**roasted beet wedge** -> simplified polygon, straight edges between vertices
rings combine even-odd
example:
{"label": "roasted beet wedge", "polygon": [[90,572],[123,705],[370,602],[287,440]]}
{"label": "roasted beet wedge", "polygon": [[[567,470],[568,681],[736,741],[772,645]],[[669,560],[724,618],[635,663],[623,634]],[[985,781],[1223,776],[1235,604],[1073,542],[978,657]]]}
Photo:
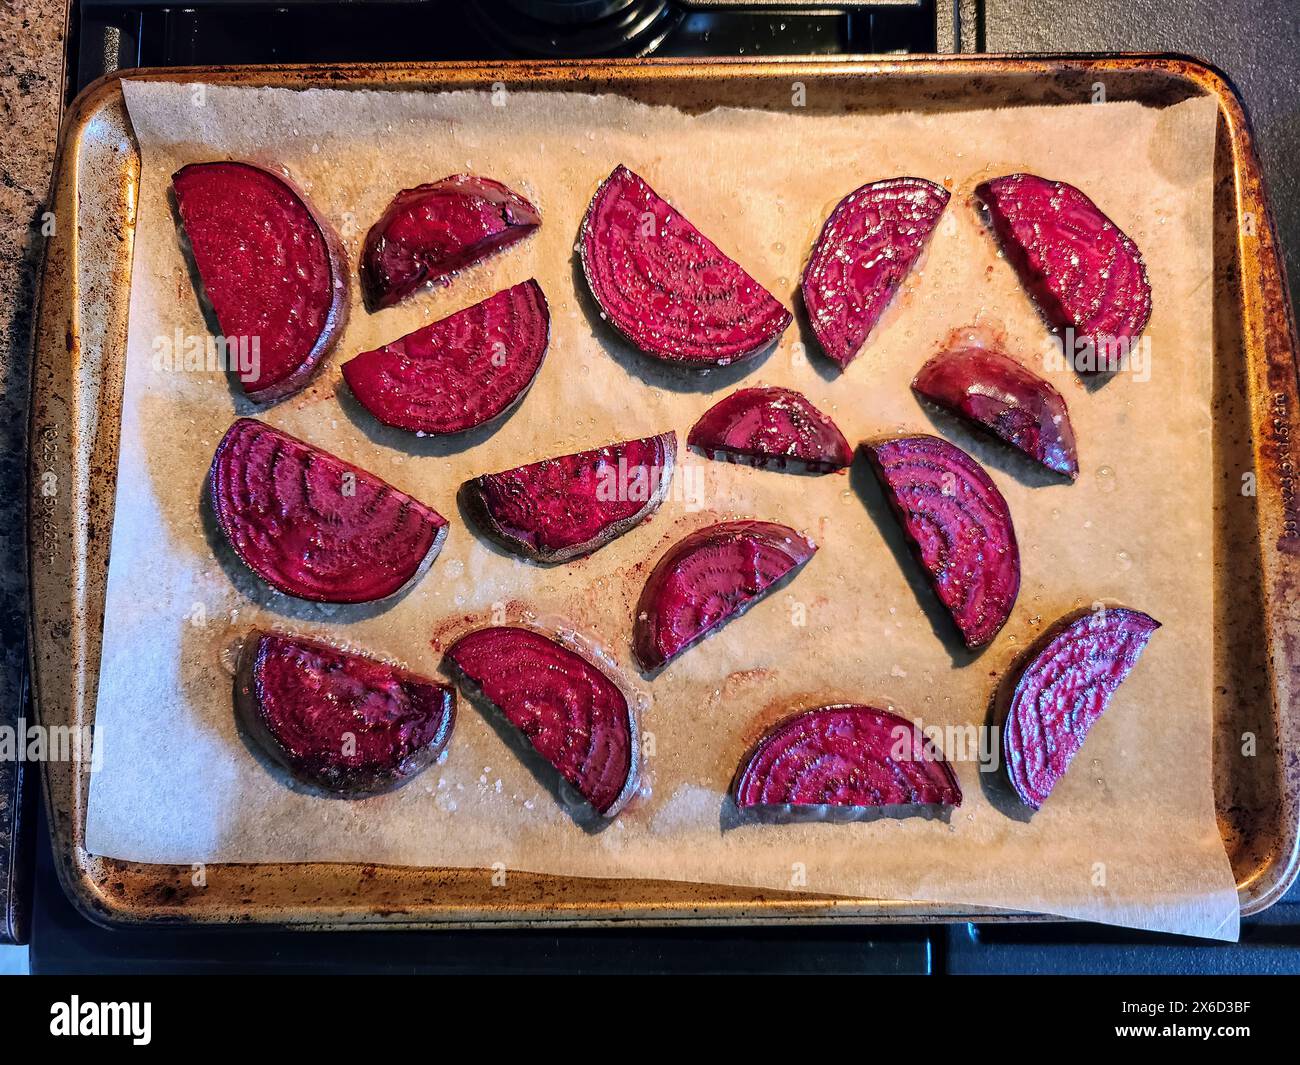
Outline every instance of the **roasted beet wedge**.
{"label": "roasted beet wedge", "polygon": [[1012,174],[979,185],[975,194],[988,210],[990,222],[1010,262],[1049,324],[1062,332],[1064,350],[1072,365],[1084,373],[1118,369],[1119,361],[1144,330],[1151,312],[1151,291],[1144,262],[1136,245],[1085,194],[1071,185],[1028,174]]}
{"label": "roasted beet wedge", "polygon": [[793,316],[764,287],[718,248],[636,174],[621,165],[600,185],[589,207],[579,238],[580,256],[587,282],[606,320],[644,353],[675,363],[701,367],[722,366],[751,357],[770,345],[789,325]]}
{"label": "roasted beet wedge", "polygon": [[673,473],[676,450],[676,436],[671,432],[545,460],[467,481],[461,488],[462,505],[484,531],[506,549],[540,562],[563,562],[589,554],[627,532],[651,516],[666,497]]}
{"label": "roasted beet wedge", "polygon": [[399,192],[366,236],[360,263],[360,276],[365,303],[370,312],[393,305],[424,285],[447,281],[454,273],[524,238],[540,225],[540,215],[533,205],[498,181],[469,175],[456,175]]}
{"label": "roasted beet wedge", "polygon": [[299,637],[253,632],[246,641],[236,688],[236,707],[247,731],[297,778],[324,790],[355,798],[390,790],[422,771],[437,758],[449,740],[454,723],[455,697],[451,688],[365,656],[347,653],[328,645]]}
{"label": "roasted beet wedge", "polygon": [[1006,501],[980,464],[956,446],[934,436],[916,435],[883,440],[865,446],[887,498],[943,604],[951,614],[969,649],[987,644],[1005,624],[1017,596],[1020,580],[1018,545]]}
{"label": "roasted beet wedge", "polygon": [[385,425],[429,435],[445,435],[465,431],[498,418],[519,403],[530,388],[546,354],[549,338],[549,308],[538,282],[531,279],[415,331],[383,347],[358,355],[343,365],[343,377],[360,403]]}
{"label": "roasted beet wedge", "polygon": [[460,676],[490,701],[553,767],[604,817],[614,817],[636,790],[636,723],[621,688],[583,656],[528,628],[494,627],[471,632],[452,645],[446,654]]}
{"label": "roasted beet wedge", "polygon": [[1078,473],[1077,450],[1065,400],[1053,386],[998,350],[975,346],[945,351],[927,362],[912,382],[912,388],[921,396],[980,425],[1051,470],[1075,480]]}
{"label": "roasted beet wedge", "polygon": [[765,734],[741,764],[732,790],[738,807],[819,807],[841,811],[901,805],[961,805],[962,795],[953,769],[915,724],[895,714],[864,705],[848,704],[825,706],[795,714],[777,724]]}
{"label": "roasted beet wedge", "polygon": [[404,587],[440,551],[448,525],[439,513],[369,473],[256,420],[240,419],[231,426],[217,447],[207,485],[216,520],[240,559],[264,581],[286,594],[307,600],[335,603],[358,603],[383,599]]}
{"label": "roasted beet wedge", "polygon": [[1114,607],[1068,616],[1055,625],[1022,657],[1000,692],[1003,716],[1003,753],[1009,780],[1022,803],[1038,810],[1067,769],[1122,681],[1127,677],[1159,623],[1146,614],[1126,608]]}
{"label": "roasted beet wedge", "polygon": [[863,185],[840,201],[826,221],[804,269],[801,291],[812,329],[827,356],[843,369],[855,358],[920,255],[949,200],[949,192],[932,182],[915,177],[900,177]]}
{"label": "roasted beet wedge", "polygon": [[656,565],[644,587],[637,604],[633,632],[633,650],[643,669],[654,670],[750,607],[776,583],[810,559],[817,549],[815,544],[786,525],[752,520],[719,523],[692,533],[670,548]]}
{"label": "roasted beet wedge", "polygon": [[853,455],[852,449],[832,420],[798,392],[780,387],[758,387],[739,390],[712,406],[691,429],[687,443],[700,449],[713,458],[743,463],[765,469],[794,469],[812,473],[827,473],[850,466]]}
{"label": "roasted beet wedge", "polygon": [[304,386],[341,335],[347,318],[348,294],[346,262],[336,233],[312,208],[303,194],[282,174],[247,162],[212,162],[185,166],[171,178],[177,208],[205,294],[228,345],[240,345],[239,376],[246,395],[258,403],[281,400]]}

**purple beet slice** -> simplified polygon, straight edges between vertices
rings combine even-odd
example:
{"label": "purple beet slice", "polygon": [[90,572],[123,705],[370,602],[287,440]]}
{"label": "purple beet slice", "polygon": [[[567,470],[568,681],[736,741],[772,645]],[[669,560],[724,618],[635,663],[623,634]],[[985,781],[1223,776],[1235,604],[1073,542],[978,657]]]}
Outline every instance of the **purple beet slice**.
{"label": "purple beet slice", "polygon": [[388,791],[422,771],[438,757],[449,740],[454,723],[455,697],[451,688],[377,660],[300,637],[253,632],[245,645],[236,693],[236,706],[245,729],[298,779],[334,793],[356,798]]}
{"label": "purple beet slice", "polygon": [[758,807],[819,807],[849,810],[901,805],[961,805],[962,796],[953,768],[914,723],[892,713],[863,704],[826,705],[789,716],[765,733],[740,765],[732,791],[739,809]]}
{"label": "purple beet slice", "polygon": [[592,553],[651,517],[666,497],[675,466],[676,436],[670,432],[545,460],[467,481],[461,488],[461,500],[467,512],[488,535],[507,549],[539,562],[563,562]]}
{"label": "purple beet slice", "polygon": [[969,649],[987,644],[1006,622],[1019,591],[1020,573],[1018,546],[1006,500],[980,465],[959,447],[936,437],[922,434],[882,440],[865,446],[887,498],[940,600],[951,614]]}
{"label": "purple beet slice", "polygon": [[1035,810],[1041,807],[1085,741],[1090,729],[1105,711],[1114,692],[1131,671],[1159,622],[1141,612],[1117,606],[1066,617],[1051,628],[1021,659],[1003,689],[1003,753],[1009,779],[1021,802]]}
{"label": "purple beet slice", "polygon": [[722,366],[754,356],[774,341],[792,322],[791,313],[737,263],[729,258],[636,174],[620,164],[600,186],[590,204],[579,235],[580,256],[587,282],[604,318],[633,345],[649,355],[675,363],[699,367]]}
{"label": "purple beet slice", "polygon": [[812,329],[827,356],[843,370],[859,353],[879,319],[920,256],[950,198],[947,191],[935,183],[915,177],[901,177],[865,184],[841,200],[827,219],[813,247],[802,277],[801,291]]}
{"label": "purple beet slice", "polygon": [[990,222],[1009,261],[1049,324],[1065,334],[1066,354],[1081,373],[1118,369],[1118,358],[1129,350],[1145,328],[1151,312],[1151,291],[1144,262],[1137,246],[1083,192],[1069,184],[1019,172],[978,185],[975,195],[988,209]]}
{"label": "purple beet slice", "polygon": [[548,304],[538,282],[529,280],[419,329],[380,348],[358,355],[343,365],[343,377],[360,403],[385,425],[428,435],[445,435],[465,431],[498,418],[522,401],[540,368],[548,347],[550,321]]}
{"label": "purple beet slice", "polygon": [[628,801],[636,789],[636,726],[623,690],[586,658],[533,630],[515,627],[491,627],[462,636],[446,653],[461,677],[481,693],[588,802],[601,815],[612,818]]}
{"label": "purple beet slice", "polygon": [[463,173],[399,192],[367,234],[360,262],[360,278],[367,309],[373,311],[393,305],[424,285],[449,281],[452,274],[524,238],[540,225],[540,214],[532,204],[500,182]]}
{"label": "purple beet slice", "polygon": [[797,469],[812,473],[827,473],[850,466],[853,455],[852,449],[830,417],[819,410],[799,392],[779,387],[757,387],[739,390],[715,404],[695,424],[688,437],[688,444],[699,448],[713,458],[743,463],[766,469]]}
{"label": "purple beet slice", "polygon": [[239,558],[259,577],[283,593],[307,600],[334,603],[359,603],[382,599],[397,592],[437,555],[446,536],[447,522],[436,511],[364,470],[254,419],[240,419],[231,426],[216,449],[209,477],[209,494],[216,520]]}
{"label": "purple beet slice", "polygon": [[912,388],[921,396],[980,425],[1051,470],[1075,479],[1079,469],[1074,435],[1064,398],[1052,385],[1000,351],[974,345],[943,352],[928,361],[912,382]]}
{"label": "purple beet slice", "polygon": [[655,670],[750,607],[779,581],[808,561],[817,550],[816,544],[783,524],[753,520],[718,523],[690,534],[667,551],[654,568],[641,593],[636,610],[633,634],[633,652],[644,670]]}
{"label": "purple beet slice", "polygon": [[280,173],[247,162],[213,162],[187,165],[173,175],[172,182],[178,213],[207,299],[228,344],[248,344],[250,372],[241,361],[241,385],[250,399],[263,404],[283,399],[304,386],[343,332],[348,310],[347,272],[341,244],[331,227],[315,212],[302,192]]}

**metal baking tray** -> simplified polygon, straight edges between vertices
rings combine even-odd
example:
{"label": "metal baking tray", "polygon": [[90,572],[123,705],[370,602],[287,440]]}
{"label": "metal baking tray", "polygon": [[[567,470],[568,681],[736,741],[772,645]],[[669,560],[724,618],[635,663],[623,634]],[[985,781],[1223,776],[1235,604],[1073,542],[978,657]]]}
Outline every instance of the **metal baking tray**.
{"label": "metal baking tray", "polygon": [[[1258,912],[1282,896],[1296,876],[1300,783],[1300,424],[1294,321],[1256,151],[1241,100],[1224,75],[1195,60],[1167,54],[1099,57],[925,57],[888,59],[520,62],[477,64],[142,70],[103,78],[79,95],[65,121],[53,186],[56,237],[49,242],[41,289],[31,416],[30,526],[32,667],[40,723],[87,727],[94,717],[114,495],[139,163],[120,87],[124,78],[300,88],[438,90],[510,84],[540,91],[612,92],[693,111],[723,104],[788,108],[792,81],[806,84],[810,109],[945,109],[1087,101],[1101,82],[1107,98],[1163,106],[1200,94],[1218,100],[1214,300],[1215,632],[1216,797],[1220,828],[1237,880],[1243,915]],[[916,902],[828,897],[669,882],[583,879],[513,873],[506,887],[492,887],[488,871],[335,864],[209,865],[198,879],[190,867],[130,863],[91,855],[84,848],[89,765],[54,761],[45,767],[46,798],[61,883],[85,914],[108,924],[239,922],[300,927],[470,927],[613,923],[1031,921],[1036,915]],[[1247,732],[1255,736],[1253,756],[1242,755]]]}

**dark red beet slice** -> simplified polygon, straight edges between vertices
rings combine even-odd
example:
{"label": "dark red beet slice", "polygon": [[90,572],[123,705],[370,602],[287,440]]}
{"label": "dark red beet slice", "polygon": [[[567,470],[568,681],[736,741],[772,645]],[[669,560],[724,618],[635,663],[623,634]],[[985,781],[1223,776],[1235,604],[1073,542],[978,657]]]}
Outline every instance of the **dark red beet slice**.
{"label": "dark red beet slice", "polygon": [[638,661],[646,671],[656,669],[751,606],[776,583],[810,559],[817,549],[815,544],[786,525],[753,520],[718,523],[692,533],[670,548],[656,565],[644,587],[637,605],[633,633],[633,650]]}
{"label": "dark red beet slice", "polygon": [[1050,325],[1062,331],[1072,330],[1073,346],[1067,342],[1065,353],[1082,372],[1119,368],[1117,360],[1143,332],[1151,313],[1151,291],[1144,262],[1136,245],[1085,194],[1069,184],[1028,174],[1012,174],[979,185],[974,195],[987,207],[992,225],[1010,262]]}
{"label": "dark red beet slice", "polygon": [[399,192],[366,236],[360,263],[361,285],[368,310],[374,311],[394,304],[425,284],[447,281],[452,274],[524,238],[540,225],[540,215],[533,205],[498,181],[469,175],[456,175]]}
{"label": "dark red beet slice", "polygon": [[974,346],[944,352],[927,361],[912,383],[912,388],[922,396],[977,423],[1052,470],[1075,480],[1078,473],[1077,450],[1065,400],[1050,383],[1039,377],[1013,359],[994,349]]}
{"label": "dark red beet slice", "polygon": [[494,627],[471,632],[450,647],[447,654],[461,676],[477,688],[602,816],[613,817],[626,803],[636,788],[636,727],[622,689],[585,657],[534,631],[515,627]]}
{"label": "dark red beet slice", "polygon": [[1003,753],[1009,779],[1021,802],[1034,809],[1040,808],[1085,741],[1089,730],[1105,711],[1113,693],[1130,672],[1159,623],[1145,613],[1116,607],[1069,616],[1054,625],[1020,660],[1003,690]]}
{"label": "dark red beet slice", "polygon": [[448,524],[437,512],[364,470],[253,419],[240,419],[231,426],[217,447],[209,477],[209,496],[218,523],[240,559],[263,580],[286,594],[313,601],[359,604],[384,598],[400,590],[440,551]]}
{"label": "dark red beet slice", "polygon": [[453,434],[478,426],[504,414],[523,399],[540,368],[548,346],[550,318],[546,299],[536,280],[529,280],[419,329],[378,349],[360,354],[343,365],[343,375],[356,398],[383,424],[429,435]]}
{"label": "dark red beet slice", "polygon": [[898,177],[861,186],[838,203],[826,221],[803,272],[801,293],[813,330],[827,356],[843,369],[855,358],[921,253],[949,200],[949,192],[933,182],[913,177]]}
{"label": "dark red beet slice", "polygon": [[254,632],[244,647],[235,703],[247,731],[294,776],[320,788],[351,797],[370,795],[394,788],[430,765],[447,745],[454,724],[455,698],[451,688],[365,656],[346,653],[326,644],[298,637]]}
{"label": "dark red beet slice", "polygon": [[545,460],[473,479],[462,485],[461,498],[466,510],[491,537],[509,550],[539,561],[560,562],[587,555],[627,532],[651,516],[666,497],[673,473],[676,450],[675,434],[671,432]]}
{"label": "dark red beet slice", "polygon": [[644,353],[673,362],[703,367],[722,366],[751,357],[770,345],[789,325],[793,316],[735,261],[729,258],[636,174],[620,164],[600,186],[589,207],[579,237],[580,256],[587,282],[606,320]]}
{"label": "dark red beet slice", "polygon": [[257,344],[252,373],[239,366],[244,393],[257,402],[267,403],[282,399],[304,386],[341,335],[347,318],[348,290],[345,260],[338,237],[285,175],[247,162],[212,162],[185,166],[172,177],[177,209],[207,298],[227,343]]}
{"label": "dark red beet slice", "polygon": [[717,403],[704,414],[690,431],[688,444],[699,448],[714,458],[740,462],[766,469],[796,468],[813,473],[825,473],[850,466],[853,456],[852,449],[832,420],[798,392],[780,387],[760,387],[739,390]]}
{"label": "dark red beet slice", "polygon": [[941,600],[952,616],[970,649],[988,643],[1006,622],[1018,593],[1020,578],[1018,545],[1008,507],[999,490],[979,464],[958,447],[931,435],[918,435],[888,439],[865,446],[888,500]]}
{"label": "dark red beet slice", "polygon": [[914,723],[890,712],[863,705],[849,704],[820,707],[790,716],[766,732],[740,766],[733,789],[739,808],[792,806],[855,809],[914,804],[960,806],[962,795],[953,769]]}

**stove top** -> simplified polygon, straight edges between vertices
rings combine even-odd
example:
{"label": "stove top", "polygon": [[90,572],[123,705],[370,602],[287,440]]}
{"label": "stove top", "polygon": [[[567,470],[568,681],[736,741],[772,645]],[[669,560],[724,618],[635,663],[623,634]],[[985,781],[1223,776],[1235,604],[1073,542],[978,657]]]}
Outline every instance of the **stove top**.
{"label": "stove top", "polygon": [[[182,6],[156,0],[83,0],[75,2],[69,58],[70,95],[108,70],[136,66],[354,61],[437,61],[547,56],[723,56],[975,51],[1178,51],[1202,55],[1235,77],[1252,112],[1292,279],[1300,276],[1300,180],[1289,161],[1300,155],[1300,124],[1291,102],[1300,97],[1300,26],[1290,0],[1258,0],[1244,11],[1231,0],[1132,5],[1131,0],[846,0],[839,4],[774,5],[786,10],[745,10],[732,0],[580,0],[580,21],[562,17],[574,7],[557,0],[413,0],[409,2],[192,0]],[[262,971],[269,972],[679,972],[1036,973],[1300,973],[1300,886],[1268,912],[1245,921],[1239,945],[1211,944],[1082,924],[970,925],[888,928],[843,925],[789,928],[311,934],[250,931],[109,931],[76,914],[57,885],[46,832],[41,826],[32,926],[32,972],[69,973]]]}
{"label": "stove top", "polygon": [[204,0],[178,5],[149,0],[85,0],[79,6],[73,50],[74,91],[106,72],[119,67],[351,61],[435,61],[543,57],[830,55],[856,53],[953,51],[953,41],[937,39],[952,36],[952,18],[936,15],[935,0],[856,0],[865,6],[845,10],[845,5],[807,4],[785,11],[738,10],[724,0],[681,2],[674,0],[582,0],[572,7],[591,15],[577,22],[562,19],[571,6],[556,0],[411,0],[400,2]]}
{"label": "stove top", "polygon": [[117,931],[94,925],[75,911],[58,884],[43,824],[36,870],[30,961],[32,974],[196,974],[246,972],[287,975],[332,972],[354,974],[457,974],[464,973],[563,974],[889,974],[893,975],[1022,974],[1300,974],[1300,884],[1268,912],[1243,922],[1241,943],[1228,945],[1084,924],[905,926],[818,925],[788,927],[518,930],[459,932],[267,932],[250,929]]}

